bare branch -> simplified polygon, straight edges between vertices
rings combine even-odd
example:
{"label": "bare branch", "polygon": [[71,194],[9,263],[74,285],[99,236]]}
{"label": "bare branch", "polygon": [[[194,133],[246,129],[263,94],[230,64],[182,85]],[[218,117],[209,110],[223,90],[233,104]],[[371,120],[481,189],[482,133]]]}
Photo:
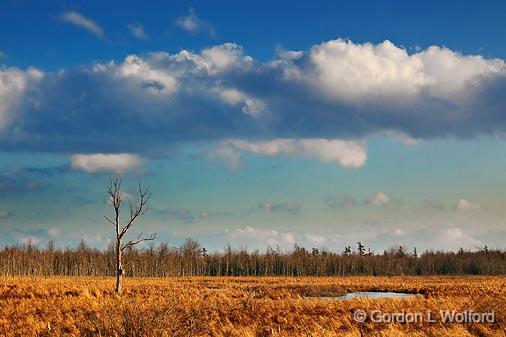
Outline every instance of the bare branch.
{"label": "bare branch", "polygon": [[155,239],[156,237],[156,233],[152,234],[148,237],[146,237],[142,238],[143,233],[141,232],[137,238],[136,240],[130,240],[122,246],[121,247],[121,251],[122,251],[129,247],[132,247],[142,242],[147,241],[151,241]]}
{"label": "bare branch", "polygon": [[105,219],[114,226],[116,226],[116,223],[108,217],[106,216],[104,216]]}
{"label": "bare branch", "polygon": [[130,215],[129,220],[125,226],[124,226],[119,234],[119,237],[122,238],[126,233],[133,225],[136,219],[140,216],[144,215],[149,209],[148,202],[151,196],[150,191],[149,193],[149,188],[142,189],[140,182],[139,184],[139,193],[140,199],[139,203],[135,206],[130,203]]}
{"label": "bare branch", "polygon": [[119,221],[120,214],[120,210],[122,201],[121,190],[121,176],[114,177],[109,177],[109,184],[107,189],[107,193],[109,196],[108,200],[112,203],[115,213],[115,217],[114,221],[108,218],[105,218],[114,225],[116,230],[116,236],[119,237],[120,235],[120,219]]}

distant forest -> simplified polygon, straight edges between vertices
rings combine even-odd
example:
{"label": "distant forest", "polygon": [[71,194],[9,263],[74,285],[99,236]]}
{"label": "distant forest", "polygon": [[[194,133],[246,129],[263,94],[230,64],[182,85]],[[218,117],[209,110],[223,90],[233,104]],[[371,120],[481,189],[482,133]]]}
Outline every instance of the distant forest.
{"label": "distant forest", "polygon": [[[263,252],[241,249],[235,250],[228,246],[224,251],[210,253],[195,240],[189,239],[180,247],[174,248],[163,242],[156,246],[152,244],[144,249],[127,249],[124,254],[126,276],[135,277],[200,276],[307,276],[402,275],[506,275],[506,250],[489,250],[486,246],[478,251],[439,252],[428,251],[418,254],[416,248],[409,251],[403,247],[391,248],[380,254],[373,253],[359,242],[356,247],[346,246],[342,252],[335,252],[317,248],[307,249],[297,246],[288,252],[270,248]],[[89,248],[83,241],[75,248],[57,249],[51,241],[44,249],[31,243],[15,246],[6,247],[0,251],[0,276],[111,276],[115,274],[115,257],[114,246],[101,250]]]}

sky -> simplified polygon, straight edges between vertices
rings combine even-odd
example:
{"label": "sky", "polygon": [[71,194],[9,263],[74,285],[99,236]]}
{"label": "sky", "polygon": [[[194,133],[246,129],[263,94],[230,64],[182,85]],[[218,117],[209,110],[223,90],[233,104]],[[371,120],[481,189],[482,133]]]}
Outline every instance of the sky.
{"label": "sky", "polygon": [[190,235],[209,250],[222,250],[228,243],[237,248],[265,250],[269,246],[288,251],[296,245],[341,251],[359,241],[378,252],[399,245],[436,250],[479,249],[484,246],[503,249],[506,236],[506,97],[505,2],[422,1],[300,1],[259,1],[245,4],[229,1],[197,2],[123,2],[13,1],[0,2],[0,245],[14,245],[31,241],[43,246],[51,240],[61,247],[76,245],[82,238],[91,247],[105,248],[115,234],[104,218],[113,212],[105,194],[109,176],[123,176],[124,214],[128,214],[128,202],[136,203],[138,181],[151,189],[151,208],[130,234],[157,232],[157,240],[177,247]]}

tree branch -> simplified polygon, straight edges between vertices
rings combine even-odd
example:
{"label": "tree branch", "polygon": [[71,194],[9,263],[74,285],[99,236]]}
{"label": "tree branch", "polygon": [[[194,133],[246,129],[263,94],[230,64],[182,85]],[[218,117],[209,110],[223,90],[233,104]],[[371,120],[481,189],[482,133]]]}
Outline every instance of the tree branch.
{"label": "tree branch", "polygon": [[114,226],[116,226],[116,223],[108,217],[106,216],[104,216],[105,219]]}
{"label": "tree branch", "polygon": [[144,215],[149,209],[148,202],[151,196],[150,192],[148,187],[143,190],[139,181],[139,193],[140,199],[139,204],[134,207],[130,202],[130,216],[129,220],[125,226],[124,226],[119,234],[119,237],[122,238],[126,233],[133,225],[136,219],[140,216]]}
{"label": "tree branch", "polygon": [[129,247],[132,247],[142,242],[147,241],[151,241],[155,239],[156,237],[156,233],[152,234],[148,237],[146,237],[142,238],[143,233],[141,232],[137,238],[136,240],[131,240],[126,243],[121,247],[121,251],[122,251]]}
{"label": "tree branch", "polygon": [[122,202],[121,189],[121,179],[120,175],[115,177],[109,177],[109,184],[107,189],[107,193],[109,196],[108,200],[112,203],[115,213],[115,217],[114,221],[106,217],[107,220],[115,226],[117,239],[120,237],[120,226],[119,222],[121,202]]}

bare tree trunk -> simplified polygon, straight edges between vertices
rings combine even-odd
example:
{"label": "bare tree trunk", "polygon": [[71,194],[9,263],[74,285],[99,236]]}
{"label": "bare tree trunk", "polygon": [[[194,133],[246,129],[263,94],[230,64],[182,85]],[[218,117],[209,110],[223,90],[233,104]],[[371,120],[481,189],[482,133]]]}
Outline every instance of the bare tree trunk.
{"label": "bare tree trunk", "polygon": [[117,293],[121,293],[122,289],[122,281],[124,272],[122,266],[122,253],[121,248],[120,241],[118,240],[116,248],[116,283],[115,292]]}
{"label": "bare tree trunk", "polygon": [[130,212],[128,220],[124,226],[120,226],[120,209],[122,201],[121,188],[121,177],[117,177],[111,177],[109,180],[109,185],[107,190],[108,198],[114,209],[114,220],[106,216],[105,219],[114,226],[116,235],[116,245],[115,249],[116,261],[116,282],[115,293],[121,293],[122,289],[122,279],[124,275],[124,272],[122,264],[122,252],[126,249],[130,249],[141,242],[155,240],[156,233],[148,237],[143,237],[142,231],[139,235],[136,240],[129,240],[127,243],[123,244],[123,239],[138,217],[144,215],[149,208],[148,203],[150,196],[149,189],[142,189],[140,182],[139,185],[139,203],[135,206],[130,202]]}

